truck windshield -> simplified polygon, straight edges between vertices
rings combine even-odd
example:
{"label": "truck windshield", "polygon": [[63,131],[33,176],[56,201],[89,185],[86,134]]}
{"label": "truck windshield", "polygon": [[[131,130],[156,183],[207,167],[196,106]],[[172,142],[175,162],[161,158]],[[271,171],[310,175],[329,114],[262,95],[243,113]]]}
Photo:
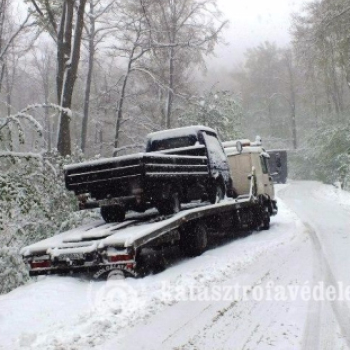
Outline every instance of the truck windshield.
{"label": "truck windshield", "polygon": [[196,138],[192,136],[193,137],[185,137],[173,138],[158,140],[153,140],[151,144],[151,148],[150,151],[157,151],[171,149],[185,147],[193,146],[196,142]]}

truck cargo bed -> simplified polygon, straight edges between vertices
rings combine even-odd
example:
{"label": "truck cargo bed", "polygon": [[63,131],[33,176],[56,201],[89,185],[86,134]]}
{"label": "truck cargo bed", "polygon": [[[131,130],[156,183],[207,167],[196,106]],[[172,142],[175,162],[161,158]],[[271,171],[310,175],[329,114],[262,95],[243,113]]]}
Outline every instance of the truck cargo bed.
{"label": "truck cargo bed", "polygon": [[162,181],[167,181],[175,178],[179,181],[194,181],[208,176],[208,166],[206,157],[198,156],[189,156],[169,155],[158,153],[140,153],[134,155],[104,159],[73,165],[66,166],[64,169],[66,186],[68,190],[72,190],[77,195],[89,192],[95,199],[105,198],[107,194],[112,197],[117,196],[119,197],[130,194],[130,185],[135,181],[143,181],[143,186],[147,186],[148,179],[158,179]]}

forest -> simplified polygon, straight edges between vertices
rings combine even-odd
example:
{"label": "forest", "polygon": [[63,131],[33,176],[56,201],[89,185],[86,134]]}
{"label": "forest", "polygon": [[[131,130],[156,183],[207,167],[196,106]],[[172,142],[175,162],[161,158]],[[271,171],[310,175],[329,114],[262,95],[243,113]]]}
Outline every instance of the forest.
{"label": "forest", "polygon": [[331,184],[337,183],[345,189],[349,189],[350,126],[348,113],[350,101],[350,2],[345,0],[311,1],[291,17],[291,43],[283,48],[266,41],[246,51],[244,60],[237,66],[216,67],[215,74],[207,68],[206,59],[214,54],[216,45],[224,40],[225,29],[229,24],[214,0],[24,0],[20,1],[0,0],[0,279],[0,293],[5,293],[28,280],[28,275],[18,251],[23,246],[80,224],[94,216],[95,212],[78,212],[75,199],[65,190],[62,172],[62,165],[84,160],[132,153],[143,148],[146,133],[193,124],[201,124],[215,128],[223,141],[242,137],[254,139],[259,134],[266,148],[288,149],[291,179],[317,180]]}

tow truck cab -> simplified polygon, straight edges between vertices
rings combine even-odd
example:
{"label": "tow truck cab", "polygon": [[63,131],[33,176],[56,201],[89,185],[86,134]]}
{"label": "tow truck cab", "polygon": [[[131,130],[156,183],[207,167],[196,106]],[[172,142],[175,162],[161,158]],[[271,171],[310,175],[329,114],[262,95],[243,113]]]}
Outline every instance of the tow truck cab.
{"label": "tow truck cab", "polygon": [[233,185],[238,195],[241,196],[247,195],[250,191],[250,179],[252,175],[254,175],[255,181],[255,195],[259,197],[266,205],[272,215],[277,213],[277,205],[274,188],[273,180],[269,170],[269,154],[261,147],[261,143],[257,142],[252,142],[248,140],[240,140],[236,141],[229,141],[223,143],[232,175]]}

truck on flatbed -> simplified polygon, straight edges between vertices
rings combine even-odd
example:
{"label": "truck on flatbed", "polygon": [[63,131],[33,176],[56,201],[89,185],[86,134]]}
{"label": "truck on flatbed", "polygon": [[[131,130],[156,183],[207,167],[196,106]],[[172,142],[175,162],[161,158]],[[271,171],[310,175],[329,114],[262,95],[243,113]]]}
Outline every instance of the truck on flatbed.
{"label": "truck on flatbed", "polygon": [[100,207],[101,215],[106,222],[112,222],[123,221],[128,210],[143,212],[151,207],[156,207],[160,214],[167,215],[181,211],[181,203],[187,203],[193,200],[207,199],[212,203],[222,200],[225,195],[231,197],[235,195],[226,156],[214,130],[203,126],[193,126],[157,132],[148,135],[145,152],[131,155],[97,160],[73,165],[69,165],[64,168],[66,187],[77,195],[80,209],[86,209]]}
{"label": "truck on flatbed", "polygon": [[150,263],[150,252],[159,251],[163,252],[169,247],[178,247],[185,256],[196,256],[204,252],[208,244],[208,238],[226,236],[235,237],[240,231],[258,229],[268,229],[270,224],[270,216],[277,213],[277,207],[273,192],[269,193],[263,181],[264,176],[268,176],[262,169],[268,156],[262,148],[248,147],[242,150],[242,143],[234,141],[234,146],[230,142],[225,148],[232,174],[239,163],[240,173],[236,173],[236,178],[232,177],[233,185],[239,192],[236,198],[227,197],[219,203],[212,204],[207,201],[200,201],[184,204],[181,212],[166,216],[160,215],[154,208],[142,213],[128,213],[125,221],[117,223],[107,223],[99,221],[65,232],[23,248],[21,254],[29,266],[30,275],[57,274],[77,272],[87,272],[101,274],[115,269],[126,275],[137,276],[145,274],[153,266],[161,263],[161,257]]}

